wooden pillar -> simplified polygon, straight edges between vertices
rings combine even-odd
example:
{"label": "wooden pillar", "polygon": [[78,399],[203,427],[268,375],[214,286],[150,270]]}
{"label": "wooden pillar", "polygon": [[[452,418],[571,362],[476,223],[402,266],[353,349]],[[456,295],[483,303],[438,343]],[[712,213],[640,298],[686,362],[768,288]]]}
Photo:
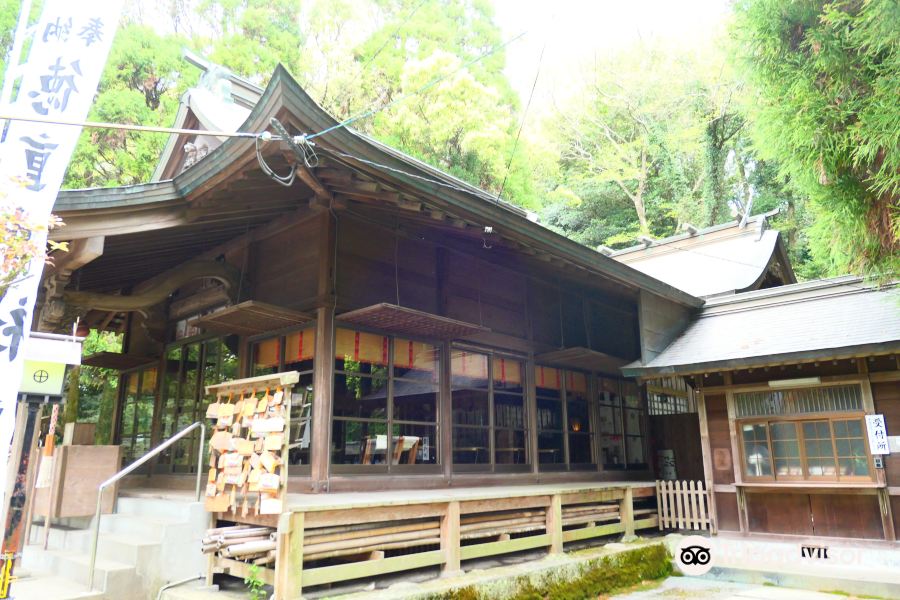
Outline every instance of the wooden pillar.
{"label": "wooden pillar", "polygon": [[[887,487],[886,474],[885,469],[875,469],[876,481],[881,488],[877,490],[878,499],[884,534],[884,539],[890,541],[896,541],[896,537],[890,497]],[[877,411],[868,371],[868,365],[865,358],[858,358],[857,363],[858,371],[861,377],[860,383],[862,395],[863,407],[866,414],[875,414]]]}
{"label": "wooden pillar", "polygon": [[275,568],[275,600],[296,600],[302,597],[303,548],[304,540],[304,512],[287,512],[280,515],[278,526]]}
{"label": "wooden pillar", "polygon": [[620,520],[624,527],[623,541],[630,541],[635,539],[634,508],[633,507],[633,491],[631,487],[626,487],[623,493],[623,497],[620,501]]}
{"label": "wooden pillar", "polygon": [[552,494],[550,504],[547,508],[546,517],[546,532],[550,539],[549,550],[549,554],[557,554],[563,552],[562,508],[562,499],[560,494]]}
{"label": "wooden pillar", "polygon": [[443,466],[443,475],[446,483],[452,479],[453,456],[452,451],[452,435],[453,431],[452,414],[451,357],[452,348],[449,341],[445,341],[442,347],[441,360],[439,366],[441,377],[439,401],[439,458]]}
{"label": "wooden pillar", "polygon": [[695,392],[697,395],[697,406],[699,421],[700,437],[704,476],[705,485],[709,505],[710,517],[710,530],[713,535],[717,534],[718,527],[714,488],[714,475],[712,459],[712,453],[709,435],[705,398],[702,392]]}
{"label": "wooden pillar", "polygon": [[732,374],[726,371],[723,377],[725,386],[729,386],[725,393],[726,405],[729,429],[734,477],[736,489],[736,498],[738,506],[738,514],[741,533],[745,535],[749,534],[749,527],[747,511],[745,490],[742,486],[743,481],[742,464],[743,459],[739,445],[739,433],[736,428],[736,413],[734,401],[734,394],[730,387],[733,383]]}
{"label": "wooden pillar", "polygon": [[536,387],[535,365],[533,354],[530,353],[525,363],[525,397],[527,426],[528,428],[526,441],[527,451],[531,461],[532,473],[538,476],[539,470],[539,456],[537,422]]}
{"label": "wooden pillar", "polygon": [[454,576],[461,573],[461,545],[460,522],[460,505],[458,501],[452,501],[447,504],[446,513],[442,516],[440,530],[441,550],[444,555],[444,561],[441,576],[446,577]]}
{"label": "wooden pillar", "polygon": [[311,471],[312,487],[315,492],[327,491],[330,465],[332,422],[334,366],[334,324],[336,295],[336,267],[335,261],[336,249],[336,223],[331,211],[323,211],[320,216],[319,243],[318,296],[320,303],[316,311],[316,329],[311,444]]}

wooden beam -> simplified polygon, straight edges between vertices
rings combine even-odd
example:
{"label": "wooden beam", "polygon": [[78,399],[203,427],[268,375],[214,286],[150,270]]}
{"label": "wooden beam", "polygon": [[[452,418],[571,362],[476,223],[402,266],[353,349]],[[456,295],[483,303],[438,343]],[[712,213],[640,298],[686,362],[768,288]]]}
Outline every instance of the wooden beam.
{"label": "wooden beam", "polygon": [[49,239],[56,241],[70,241],[79,239],[153,231],[181,226],[189,224],[185,215],[185,205],[180,203],[176,206],[154,207],[148,210],[138,210],[134,207],[99,216],[90,214],[85,216],[69,215],[65,217],[66,226],[55,229],[50,232]]}
{"label": "wooden beam", "polygon": [[560,494],[555,494],[551,496],[551,503],[546,512],[546,532],[549,537],[549,554],[558,554],[563,552],[562,505]]}
{"label": "wooden beam", "polygon": [[74,271],[99,257],[103,254],[105,242],[105,236],[93,236],[75,240],[70,243],[66,252],[54,253],[51,257],[52,263],[47,269],[48,273],[60,273],[64,271]]}
{"label": "wooden beam", "polygon": [[296,165],[296,171],[297,175],[307,186],[311,188],[316,196],[321,199],[330,203],[333,196],[332,192],[328,190],[310,170],[304,166]]}
{"label": "wooden beam", "polygon": [[445,515],[442,517],[440,530],[441,550],[444,556],[444,562],[441,573],[442,577],[449,577],[458,575],[462,572],[460,564],[461,558],[460,517],[460,504],[457,500],[448,503]]}
{"label": "wooden beam", "polygon": [[624,534],[622,541],[632,541],[635,537],[635,530],[634,513],[632,489],[626,486],[623,498],[620,501],[620,507],[619,512],[620,516],[620,520],[623,526]]}
{"label": "wooden beam", "polygon": [[275,582],[276,600],[295,600],[302,597],[303,550],[304,542],[304,513],[300,512],[281,513],[279,520],[277,538],[275,569]]}

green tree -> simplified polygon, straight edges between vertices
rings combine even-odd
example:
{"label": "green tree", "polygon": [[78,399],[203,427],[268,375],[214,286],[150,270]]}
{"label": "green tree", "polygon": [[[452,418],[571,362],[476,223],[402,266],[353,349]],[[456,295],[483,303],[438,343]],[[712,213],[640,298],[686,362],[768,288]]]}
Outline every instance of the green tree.
{"label": "green tree", "polygon": [[[176,35],[159,35],[151,28],[132,22],[119,28],[98,89],[98,94],[89,114],[89,120],[139,125],[171,126],[175,120],[181,94],[197,80],[198,72],[183,61],[182,52],[188,40]],[[115,129],[84,129],[75,150],[63,186],[77,188],[125,185],[149,181],[167,139],[167,134],[132,132]]]}
{"label": "green tree", "polygon": [[301,3],[297,0],[202,0],[196,10],[193,17],[203,19],[211,32],[207,39],[197,37],[193,40],[196,47],[208,49],[206,53],[213,62],[226,66],[237,74],[264,85],[277,65],[281,63],[295,75],[303,71],[301,51],[304,36],[301,30],[300,11]]}
{"label": "green tree", "polygon": [[[580,95],[553,116],[555,122],[548,128],[559,144],[562,189],[556,196],[571,208],[582,213],[581,221],[594,233],[582,241],[594,243],[628,244],[639,234],[669,235],[701,199],[703,175],[703,122],[705,105],[699,100],[705,93],[702,81],[692,74],[693,65],[684,58],[661,47],[640,45],[596,63]],[[555,204],[547,214],[551,222],[565,232],[563,209]]]}
{"label": "green tree", "polygon": [[900,74],[900,4],[893,0],[844,1],[802,0],[786,3],[775,0],[742,0],[735,5],[735,20],[732,32],[736,64],[747,83],[746,111],[751,120],[755,149],[763,159],[775,161],[799,194],[810,197],[814,221],[809,231],[810,252],[829,275],[850,271],[879,273],[886,277],[897,272],[900,261],[900,137],[900,113],[897,109]]}
{"label": "green tree", "polygon": [[[118,386],[119,373],[113,370],[87,366],[82,366],[70,370],[66,402],[62,422],[92,422],[97,424],[96,435],[96,442],[100,444],[112,443],[112,422]],[[121,352],[121,335],[108,332],[101,332],[93,329],[83,343],[82,352],[84,356],[103,351]]]}

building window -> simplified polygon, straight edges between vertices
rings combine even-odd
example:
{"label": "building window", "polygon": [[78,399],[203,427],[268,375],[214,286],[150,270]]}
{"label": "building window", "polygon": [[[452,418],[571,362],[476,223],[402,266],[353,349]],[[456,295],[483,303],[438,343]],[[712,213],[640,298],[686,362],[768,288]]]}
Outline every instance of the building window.
{"label": "building window", "polygon": [[122,446],[122,461],[124,466],[145,455],[150,448],[157,380],[157,366],[134,370],[123,374],[122,379],[123,398],[121,412],[118,443]]}
{"label": "building window", "polygon": [[556,470],[566,468],[571,470],[596,468],[593,446],[594,437],[593,416],[595,402],[589,385],[590,379],[587,373],[537,365],[535,377],[538,425],[538,447],[539,463],[543,470]]}
{"label": "building window", "polygon": [[527,447],[528,433],[524,394],[524,364],[516,359],[462,350],[454,350],[451,354],[452,457],[455,471],[506,471],[527,470],[530,462]]}
{"label": "building window", "polygon": [[[238,373],[237,336],[225,336],[173,345],[166,350],[162,408],[160,422],[160,439],[165,440],[197,421],[205,420],[206,408],[211,400],[205,393],[205,386],[235,379]],[[161,455],[159,463],[164,471],[182,472],[195,472],[198,452],[199,436],[198,430],[176,443],[172,448]]]}
{"label": "building window", "polygon": [[437,433],[437,401],[439,390],[439,347],[423,342],[346,329],[337,329],[335,343],[335,372],[333,406],[332,465],[353,465],[366,471],[399,471],[417,466],[438,464]]}
{"label": "building window", "polygon": [[648,414],[652,416],[697,413],[697,404],[695,395],[693,390],[682,377],[668,377],[647,382]]}
{"label": "building window", "polygon": [[633,382],[600,377],[596,383],[599,405],[600,457],[605,470],[626,469],[647,469],[644,447],[644,414],[639,387]]}
{"label": "building window", "polygon": [[806,388],[735,393],[735,413],[738,418],[758,416],[798,415],[802,414],[836,412],[859,412],[863,410],[860,385],[827,386]]}
{"label": "building window", "polygon": [[256,340],[250,344],[250,376],[260,376],[289,371],[299,371],[299,381],[292,389],[289,437],[289,465],[294,466],[309,466],[311,458],[310,450],[312,419],[313,391],[313,365],[315,342],[315,328],[307,328],[282,335]]}
{"label": "building window", "polygon": [[860,416],[855,418],[840,417],[805,420],[770,420],[759,422],[743,422],[739,424],[744,457],[743,463],[745,476],[752,480],[797,481],[868,481],[872,479],[864,431],[864,419]]}
{"label": "building window", "polygon": [[743,450],[743,464],[745,476],[752,480],[781,481],[872,481],[872,473],[865,435],[861,388],[856,384],[735,393],[735,407]]}

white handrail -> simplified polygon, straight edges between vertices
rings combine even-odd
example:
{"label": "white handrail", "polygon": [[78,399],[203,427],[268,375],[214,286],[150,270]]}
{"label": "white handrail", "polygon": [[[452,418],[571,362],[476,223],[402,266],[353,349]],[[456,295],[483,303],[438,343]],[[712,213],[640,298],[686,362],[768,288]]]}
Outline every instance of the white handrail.
{"label": "white handrail", "polygon": [[190,425],[114,475],[100,484],[98,488],[97,502],[93,526],[93,531],[88,580],[89,590],[93,590],[93,582],[98,544],[101,513],[102,494],[105,488],[131,473],[194,430],[199,427],[201,432],[198,454],[196,489],[196,497],[198,502],[201,497],[202,468],[206,426],[201,420]]}

